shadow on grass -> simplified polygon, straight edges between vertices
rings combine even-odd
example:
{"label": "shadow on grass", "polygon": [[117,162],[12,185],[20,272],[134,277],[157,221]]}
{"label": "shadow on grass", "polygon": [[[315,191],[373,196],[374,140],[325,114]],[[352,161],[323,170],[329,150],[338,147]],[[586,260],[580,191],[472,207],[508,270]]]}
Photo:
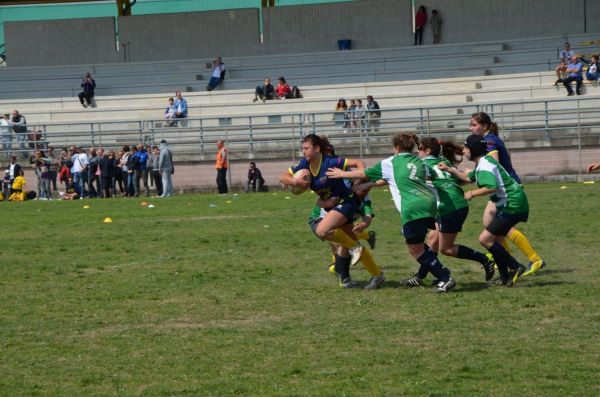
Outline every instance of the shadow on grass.
{"label": "shadow on grass", "polygon": [[568,268],[564,268],[562,269],[545,269],[541,270],[534,275],[538,275],[553,274],[567,273],[571,273],[575,272],[575,269]]}
{"label": "shadow on grass", "polygon": [[566,284],[573,284],[572,282],[562,281],[537,281],[530,279],[528,283],[523,282],[521,285],[521,281],[514,286],[518,287],[521,286],[527,288],[532,288],[534,287],[539,288],[548,287]]}
{"label": "shadow on grass", "polygon": [[458,282],[455,291],[458,292],[472,292],[484,290],[490,288],[490,285],[486,282],[474,282],[462,283]]}

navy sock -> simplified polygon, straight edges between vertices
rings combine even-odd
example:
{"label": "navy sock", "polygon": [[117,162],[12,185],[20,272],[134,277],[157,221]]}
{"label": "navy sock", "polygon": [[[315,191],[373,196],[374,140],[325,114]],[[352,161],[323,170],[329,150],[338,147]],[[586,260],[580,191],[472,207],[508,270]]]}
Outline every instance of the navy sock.
{"label": "navy sock", "polygon": [[485,254],[481,253],[463,245],[458,245],[457,258],[461,259],[465,259],[469,260],[476,261],[482,264],[482,265],[486,263],[488,259]]}
{"label": "navy sock", "polygon": [[487,249],[493,255],[496,262],[502,275],[503,268],[507,270],[510,269],[517,269],[520,265],[502,246],[502,245],[495,241],[492,246]]}
{"label": "navy sock", "polygon": [[351,258],[349,257],[342,257],[336,254],[335,257],[335,270],[341,280],[343,280],[351,275],[349,273]]}
{"label": "navy sock", "polygon": [[443,265],[437,258],[437,254],[427,248],[423,253],[417,260],[420,264],[422,268],[426,269],[431,272],[434,277],[441,281],[447,281],[450,277],[450,271],[446,268]]}

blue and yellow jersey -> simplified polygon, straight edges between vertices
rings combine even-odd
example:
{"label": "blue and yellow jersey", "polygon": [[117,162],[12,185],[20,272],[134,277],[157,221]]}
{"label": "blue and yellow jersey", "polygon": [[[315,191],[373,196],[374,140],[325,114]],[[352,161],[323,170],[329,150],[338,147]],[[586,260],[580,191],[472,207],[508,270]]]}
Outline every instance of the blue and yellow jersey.
{"label": "blue and yellow jersey", "polygon": [[346,171],[347,163],[346,158],[336,157],[322,156],[320,163],[317,169],[311,169],[310,164],[305,158],[301,159],[299,163],[289,168],[290,175],[302,169],[306,169],[310,171],[311,177],[310,187],[320,198],[325,200],[334,197],[338,197],[343,200],[348,198],[353,197],[352,189],[345,184],[343,179],[335,179],[327,177],[326,172],[329,168],[338,168]]}
{"label": "blue and yellow jersey", "polygon": [[490,132],[483,137],[487,143],[487,150],[489,155],[494,152],[498,152],[498,160],[500,164],[512,178],[516,180],[521,185],[521,180],[516,172],[513,167],[510,155],[506,148],[504,143],[500,137]]}

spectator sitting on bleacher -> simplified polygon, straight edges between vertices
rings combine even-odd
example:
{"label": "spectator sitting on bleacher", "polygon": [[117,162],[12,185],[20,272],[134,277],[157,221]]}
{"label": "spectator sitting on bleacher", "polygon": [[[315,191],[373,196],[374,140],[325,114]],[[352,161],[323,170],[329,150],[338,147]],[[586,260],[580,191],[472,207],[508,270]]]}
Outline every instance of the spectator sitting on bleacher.
{"label": "spectator sitting on bleacher", "polygon": [[567,65],[569,64],[571,59],[575,56],[575,52],[570,48],[570,45],[567,41],[564,45],[564,50],[561,51],[559,57],[559,63],[555,69],[557,79],[554,84],[555,86],[562,82],[563,76],[567,69]]}
{"label": "spectator sitting on bleacher", "polygon": [[213,62],[213,66],[210,79],[206,88],[208,92],[211,91],[223,82],[225,78],[226,67],[224,63],[223,64],[222,59],[219,55]]}
{"label": "spectator sitting on bleacher", "polygon": [[[345,115],[346,119],[349,120],[351,129],[354,129],[355,125],[354,117],[354,113],[356,108],[356,100],[352,99],[348,108]],[[349,132],[346,130],[344,130],[344,134],[345,133]]]}
{"label": "spectator sitting on bleacher", "polygon": [[178,119],[183,118],[187,118],[188,112],[188,108],[186,99],[182,97],[181,91],[177,91],[176,94],[176,99],[174,103],[175,108],[176,110],[174,116],[174,118]]}
{"label": "spectator sitting on bleacher", "polygon": [[265,78],[263,86],[257,86],[255,92],[255,96],[252,102],[257,102],[259,98],[264,102],[267,100],[271,100],[275,98],[275,91],[270,81],[270,78]]}
{"label": "spectator sitting on bleacher", "polygon": [[163,121],[163,126],[167,127],[168,126],[173,126],[173,118],[175,118],[176,112],[177,110],[174,103],[174,99],[169,97],[168,101],[168,105],[165,110],[163,115],[164,123]]}
{"label": "spectator sitting on bleacher", "polygon": [[288,99],[297,98],[301,98],[300,89],[296,86],[290,87],[283,76],[278,78],[278,84],[276,89],[277,99],[281,99],[284,98]]}
{"label": "spectator sitting on bleacher", "polygon": [[[87,72],[84,77],[81,84],[83,90],[78,96],[81,104],[85,109],[88,106],[92,105],[92,99],[94,96],[94,92],[96,85],[95,80],[91,77],[91,73]],[[84,101],[85,98],[85,103]]]}
{"label": "spectator sitting on bleacher", "polygon": [[349,126],[348,119],[346,118],[346,114],[348,107],[345,98],[340,98],[336,104],[335,111],[333,118],[336,126],[341,126],[346,131]]}
{"label": "spectator sitting on bleacher", "polygon": [[599,58],[598,55],[593,55],[590,62],[588,66],[588,69],[586,73],[586,77],[588,81],[594,81],[598,80],[599,75],[600,71],[598,67],[598,62]]}
{"label": "spectator sitting on bleacher", "polygon": [[354,128],[361,128],[365,126],[366,126],[367,108],[368,107],[364,106],[361,99],[356,99],[356,106],[353,114]]}
{"label": "spectator sitting on bleacher", "polygon": [[564,85],[568,92],[568,96],[572,96],[573,92],[571,84],[574,80],[576,83],[576,94],[579,95],[581,94],[581,87],[583,79],[582,72],[584,66],[579,56],[572,56],[572,62],[567,66],[566,73],[568,76],[567,78],[562,80]]}

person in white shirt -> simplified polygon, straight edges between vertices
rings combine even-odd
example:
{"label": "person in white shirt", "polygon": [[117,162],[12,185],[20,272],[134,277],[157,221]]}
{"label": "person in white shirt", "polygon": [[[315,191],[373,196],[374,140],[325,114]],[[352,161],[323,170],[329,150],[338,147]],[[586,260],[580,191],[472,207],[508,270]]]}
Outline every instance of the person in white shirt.
{"label": "person in white shirt", "polygon": [[225,75],[226,67],[222,60],[220,56],[213,60],[213,68],[211,73],[211,77],[208,83],[207,87],[207,91],[211,91],[219,85],[225,79]]}
{"label": "person in white shirt", "polygon": [[0,133],[2,141],[3,148],[6,158],[10,158],[12,150],[12,142],[13,138],[12,133],[12,128],[9,121],[10,115],[6,114],[4,115],[0,115]]}
{"label": "person in white shirt", "polygon": [[72,156],[72,160],[73,164],[72,169],[73,181],[76,190],[80,198],[83,198],[85,195],[85,182],[87,178],[87,168],[89,164],[88,155],[81,149],[73,146],[72,150],[74,154]]}
{"label": "person in white shirt", "polygon": [[564,45],[564,49],[560,51],[559,58],[559,63],[555,69],[557,79],[554,85],[556,86],[560,83],[562,83],[563,75],[566,72],[567,66],[575,55],[575,53],[570,47],[570,45],[567,41]]}

